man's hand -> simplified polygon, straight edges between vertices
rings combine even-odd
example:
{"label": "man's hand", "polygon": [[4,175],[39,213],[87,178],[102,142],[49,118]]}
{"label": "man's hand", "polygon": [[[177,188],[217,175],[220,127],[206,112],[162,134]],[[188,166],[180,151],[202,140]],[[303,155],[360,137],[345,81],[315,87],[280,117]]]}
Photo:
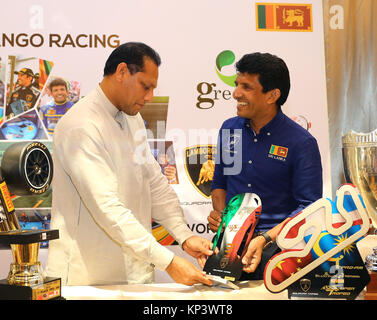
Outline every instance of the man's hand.
{"label": "man's hand", "polygon": [[[210,213],[207,219],[211,230],[216,233],[220,227],[222,212],[226,206],[225,202],[226,198],[226,190],[222,189],[213,189],[211,193],[212,203],[213,209]],[[224,229],[223,227],[222,232]]]}
{"label": "man's hand", "polygon": [[221,220],[221,212],[220,212],[216,210],[212,210],[207,218],[208,222],[209,222],[209,226],[212,231],[216,233],[218,230],[220,226]]}
{"label": "man's hand", "polygon": [[266,242],[265,238],[261,236],[256,236],[258,237],[253,238],[250,242],[246,253],[242,259],[242,263],[244,264],[243,271],[250,273],[255,271],[261,260],[262,252]]}
{"label": "man's hand", "polygon": [[167,178],[169,182],[174,182],[172,181],[176,179],[176,168],[173,166],[169,165],[164,168],[164,174]]}
{"label": "man's hand", "polygon": [[185,252],[186,252],[192,256],[192,257],[196,258],[200,267],[203,268],[207,259],[207,257],[213,254],[212,247],[213,247],[213,243],[209,240],[198,236],[191,236],[191,237],[184,241],[183,245],[182,246]]}
{"label": "man's hand", "polygon": [[205,272],[201,271],[192,264],[185,259],[178,256],[174,256],[173,260],[166,269],[166,271],[169,275],[175,282],[190,286],[197,283],[200,283],[212,286],[212,281],[206,276]]}

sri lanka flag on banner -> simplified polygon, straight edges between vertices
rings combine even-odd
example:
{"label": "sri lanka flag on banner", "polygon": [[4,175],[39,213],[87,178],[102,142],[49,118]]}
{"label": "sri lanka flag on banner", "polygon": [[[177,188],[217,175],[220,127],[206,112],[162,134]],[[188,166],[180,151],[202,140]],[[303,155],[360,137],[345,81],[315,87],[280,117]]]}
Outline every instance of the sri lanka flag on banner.
{"label": "sri lanka flag on banner", "polygon": [[39,59],[39,89],[42,90],[47,81],[49,75],[54,64],[53,63],[53,62],[41,59]]}
{"label": "sri lanka flag on banner", "polygon": [[257,31],[300,31],[311,32],[313,31],[312,8],[312,4],[302,4],[270,3],[256,3],[256,27]]}

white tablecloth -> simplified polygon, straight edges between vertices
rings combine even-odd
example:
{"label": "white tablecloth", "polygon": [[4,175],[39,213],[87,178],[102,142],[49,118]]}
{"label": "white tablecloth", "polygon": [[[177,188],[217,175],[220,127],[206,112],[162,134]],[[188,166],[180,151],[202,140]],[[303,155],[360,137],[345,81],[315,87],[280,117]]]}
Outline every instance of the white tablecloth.
{"label": "white tablecloth", "polygon": [[[139,285],[123,285],[101,286],[62,286],[62,296],[68,300],[165,300],[284,300],[288,299],[288,292],[285,290],[279,293],[272,293],[266,289],[262,280],[259,281],[246,281],[237,283],[241,290],[234,290],[216,286],[211,287],[203,285],[186,286],[174,283],[162,283]],[[357,243],[361,257],[364,262],[367,255],[372,253],[372,248],[377,246],[377,235],[369,235]],[[363,299],[363,293],[361,293],[359,299]]]}
{"label": "white tablecloth", "polygon": [[288,299],[288,295],[287,290],[277,293],[271,293],[265,287],[263,281],[245,281],[238,283],[240,290],[236,290],[228,289],[216,286],[211,287],[203,285],[186,286],[180,284],[172,283],[162,284],[164,283],[154,284],[130,285],[96,286],[62,286],[62,296],[68,300],[94,300],[98,299],[103,300],[186,300],[283,300]]}

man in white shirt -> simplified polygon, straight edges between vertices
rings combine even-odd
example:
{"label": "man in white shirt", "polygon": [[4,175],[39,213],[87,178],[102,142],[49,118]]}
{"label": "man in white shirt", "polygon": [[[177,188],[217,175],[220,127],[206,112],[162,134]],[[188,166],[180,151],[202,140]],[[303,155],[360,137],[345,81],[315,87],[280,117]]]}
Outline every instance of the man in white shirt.
{"label": "man in white shirt", "polygon": [[177,196],[162,173],[159,164],[155,161],[147,143],[144,123],[139,113],[144,104],[151,101],[157,83],[160,58],[154,50],[142,43],[126,43],[114,50],[106,62],[103,80],[92,92],[78,102],[57,124],[54,134],[53,157],[54,165],[53,195],[51,229],[59,229],[60,238],[50,242],[46,272],[48,276],[60,277],[64,285],[88,285],[138,283],[149,283],[154,281],[154,267],[167,272],[174,281],[188,285],[196,283],[212,284],[205,274],[188,261],[176,255],[156,241],[151,232],[151,219],[164,226],[188,254],[198,259],[199,265],[203,266],[207,256],[213,254],[211,241],[194,235],[187,226]]}

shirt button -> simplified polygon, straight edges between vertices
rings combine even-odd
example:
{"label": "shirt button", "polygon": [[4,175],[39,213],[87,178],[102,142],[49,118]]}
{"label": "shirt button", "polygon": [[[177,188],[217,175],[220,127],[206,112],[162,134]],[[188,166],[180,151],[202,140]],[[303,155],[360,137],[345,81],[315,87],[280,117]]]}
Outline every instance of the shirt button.
{"label": "shirt button", "polygon": [[267,135],[270,136],[271,135],[270,132],[267,132]]}
{"label": "shirt button", "polygon": [[251,184],[248,184],[248,187],[251,187]]}
{"label": "shirt button", "polygon": [[250,163],[248,164],[252,164],[252,160],[247,161]]}
{"label": "shirt button", "polygon": [[259,141],[255,138],[254,141],[255,142]]}

